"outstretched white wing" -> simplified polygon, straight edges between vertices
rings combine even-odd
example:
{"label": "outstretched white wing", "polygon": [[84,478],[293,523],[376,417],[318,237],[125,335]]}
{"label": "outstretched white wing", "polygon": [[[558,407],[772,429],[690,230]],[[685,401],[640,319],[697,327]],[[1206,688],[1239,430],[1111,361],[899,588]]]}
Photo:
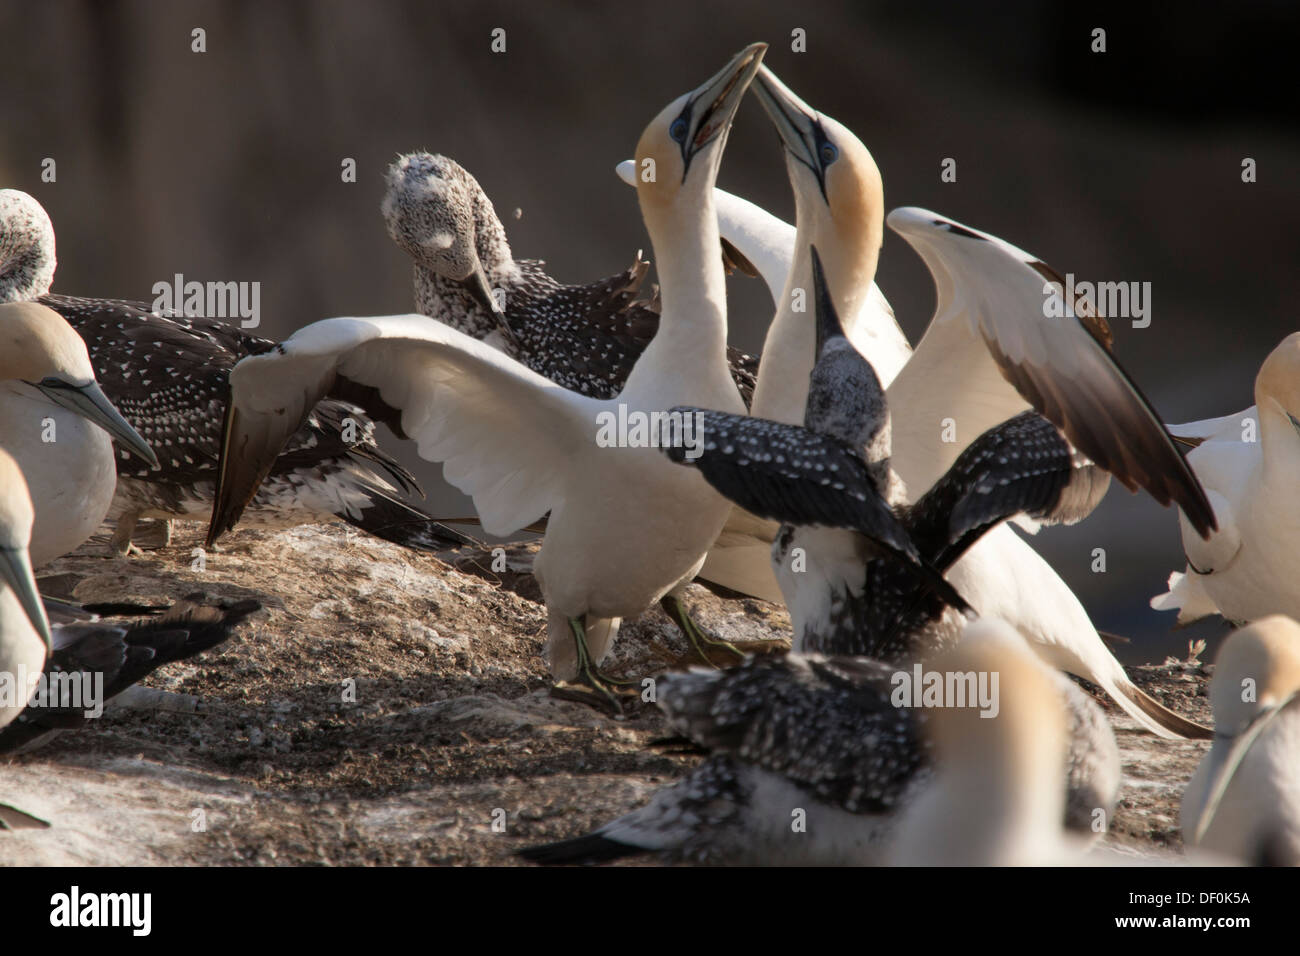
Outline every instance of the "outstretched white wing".
{"label": "outstretched white wing", "polygon": [[383,420],[400,424],[400,432],[415,440],[422,458],[443,462],[446,480],[473,498],[486,532],[509,535],[541,517],[561,499],[566,475],[595,439],[597,413],[605,404],[563,389],[487,345],[423,315],[328,319],[305,327],[267,353],[243,359],[230,374],[232,389],[211,538],[232,526],[281,448],[317,401],[331,393],[347,395]]}
{"label": "outstretched white wing", "polygon": [[1043,262],[1003,241],[922,209],[911,207],[893,210],[887,221],[924,258],[937,286],[937,310],[919,347],[887,391],[893,419],[894,466],[915,496],[943,475],[963,449],[984,431],[1031,407],[1056,424],[1079,450],[1134,491],[1142,486],[1160,503],[1176,502],[1203,536],[1213,528],[1213,515],[1204,492],[1143,394],[1110,354],[1110,328],[1082,302],[1065,302],[1065,282]]}

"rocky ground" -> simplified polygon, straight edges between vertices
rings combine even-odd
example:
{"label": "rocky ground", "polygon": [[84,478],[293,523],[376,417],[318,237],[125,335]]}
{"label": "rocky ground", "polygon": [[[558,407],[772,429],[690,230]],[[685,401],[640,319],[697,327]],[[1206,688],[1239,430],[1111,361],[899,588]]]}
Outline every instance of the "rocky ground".
{"label": "rocky ground", "polygon": [[[581,704],[553,699],[541,653],[545,618],[528,566],[530,546],[510,548],[510,570],[495,575],[484,552],[454,558],[463,570],[338,526],[235,532],[198,567],[199,525],[181,525],[171,547],[132,558],[107,557],[101,538],[41,571],[44,589],[84,602],[125,601],[164,605],[196,590],[231,598],[256,597],[266,608],[221,648],[153,675],[153,686],[199,698],[194,713],[112,709],[88,729],[67,733],[42,749],[0,765],[0,798],[52,822],[52,828],[0,834],[0,864],[512,864],[516,848],[579,834],[636,806],[699,760],[654,744],[664,725],[653,707],[618,722]],[[1207,744],[1157,740],[1107,704],[1124,757],[1125,787],[1107,842],[1137,854],[1179,851],[1177,799]],[[702,625],[737,643],[789,634],[785,610],[758,601],[722,597],[695,585],[689,599]],[[625,626],[610,671],[639,676],[680,664],[688,648],[657,608]],[[1171,664],[1133,670],[1144,690],[1193,719],[1209,722],[1204,669],[1198,664]]]}

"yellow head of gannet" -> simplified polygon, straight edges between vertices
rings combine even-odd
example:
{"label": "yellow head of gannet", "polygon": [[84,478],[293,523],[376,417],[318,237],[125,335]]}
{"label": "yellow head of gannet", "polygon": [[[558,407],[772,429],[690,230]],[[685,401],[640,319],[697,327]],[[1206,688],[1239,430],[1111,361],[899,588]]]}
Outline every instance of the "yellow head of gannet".
{"label": "yellow head of gannet", "polygon": [[1023,865],[1055,860],[1062,852],[1067,752],[1067,717],[1061,693],[1051,671],[1037,658],[1017,631],[1004,621],[984,618],[970,624],[956,648],[927,662],[926,669],[948,676],[974,675],[977,686],[982,674],[994,700],[994,716],[985,716],[992,708],[946,705],[932,710],[928,730],[935,752],[935,782],[915,804],[900,828],[896,857],[897,863],[961,865]]}
{"label": "yellow head of gannet", "polygon": [[1214,743],[1186,789],[1181,810],[1185,843],[1201,846],[1251,864],[1265,859],[1294,865],[1300,862],[1300,774],[1296,746],[1300,739],[1300,624],[1285,616],[1271,614],[1233,633],[1220,649],[1209,694],[1217,732]]}
{"label": "yellow head of gannet", "polygon": [[[880,172],[869,150],[847,127],[807,105],[766,67],[759,69],[753,89],[782,140],[787,167],[796,202],[798,232],[796,251],[815,244],[820,252],[831,288],[843,291],[844,300],[836,302],[842,315],[855,315],[859,299],[867,293],[874,278],[883,237],[884,217],[883,185]],[[790,271],[793,278],[799,271],[797,266]]]}
{"label": "yellow head of gannet", "polygon": [[[34,515],[34,510],[23,474],[16,461],[4,450],[0,448],[0,591],[6,586],[21,606],[31,625],[44,641],[47,651],[51,645],[50,628],[37,587],[28,554]],[[11,623],[0,619],[0,636],[6,635]]]}
{"label": "yellow head of gannet", "polygon": [[1235,735],[1243,731],[1262,714],[1275,710],[1300,690],[1300,624],[1286,617],[1273,614],[1233,633],[1222,646],[1215,665],[1215,677],[1209,690],[1216,730],[1221,733]]}
{"label": "yellow head of gannet", "polygon": [[159,463],[151,448],[113,406],[96,382],[86,345],[73,328],[53,310],[34,302],[0,303],[0,380],[20,381],[38,390],[50,401],[96,424],[116,440],[155,466]]}
{"label": "yellow head of gannet", "polygon": [[[1270,425],[1274,422],[1288,426],[1285,432],[1287,439],[1291,438],[1291,431],[1300,432],[1300,331],[1289,335],[1272,351],[1262,364],[1255,383],[1256,402],[1261,418],[1260,428],[1266,432],[1273,431]],[[1263,449],[1267,457],[1269,440],[1265,437]]]}
{"label": "yellow head of gannet", "polygon": [[698,194],[702,204],[707,199],[711,211],[712,191],[729,131],[740,102],[759,68],[767,47],[766,43],[755,43],[738,52],[725,67],[699,87],[670,102],[644,129],[635,152],[636,184],[643,215],[650,231],[675,207],[680,208],[682,196]]}

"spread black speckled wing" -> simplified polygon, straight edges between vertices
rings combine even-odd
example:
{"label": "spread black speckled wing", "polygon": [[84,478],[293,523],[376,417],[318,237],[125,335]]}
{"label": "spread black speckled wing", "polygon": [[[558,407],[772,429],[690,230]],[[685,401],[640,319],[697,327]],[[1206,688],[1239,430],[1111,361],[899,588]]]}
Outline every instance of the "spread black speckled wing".
{"label": "spread black speckled wing", "polygon": [[688,407],[677,407],[671,411],[701,416],[703,449],[698,458],[687,458],[688,448],[683,445],[664,449],[672,461],[698,468],[712,487],[735,504],[757,516],[797,526],[820,526],[853,529],[899,557],[951,605],[967,607],[964,601],[936,570],[927,567],[898,517],[880,495],[859,452],[839,440],[804,428],[757,418]]}
{"label": "spread black speckled wing", "polygon": [[[904,521],[923,558],[944,573],[989,530],[1006,520],[1025,515],[1046,523],[1074,523],[1089,514],[1105,495],[1111,476],[1081,456],[1050,421],[1033,412],[1025,412],[985,432],[963,451],[946,474],[905,513]],[[858,608],[858,634],[851,647],[833,647],[836,652],[851,652],[896,659],[937,650],[926,643],[936,638],[935,625],[946,612],[943,600],[918,588],[902,563],[882,557],[867,564],[864,596]]]}
{"label": "spread black speckled wing", "polygon": [[905,522],[922,555],[939,569],[945,571],[988,530],[1003,521],[1023,514],[1046,523],[1074,523],[1089,515],[1106,493],[1111,476],[1078,453],[1051,422],[1034,412],[1025,412],[982,434],[959,457],[943,478],[909,509]]}

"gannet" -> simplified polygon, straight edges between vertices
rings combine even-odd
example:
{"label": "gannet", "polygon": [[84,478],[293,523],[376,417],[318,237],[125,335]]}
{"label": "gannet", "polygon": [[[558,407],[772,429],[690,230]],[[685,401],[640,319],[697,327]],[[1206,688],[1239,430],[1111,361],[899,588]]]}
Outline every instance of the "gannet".
{"label": "gannet", "polygon": [[1218,532],[1203,541],[1184,516],[1179,521],[1187,565],[1185,571],[1171,574],[1168,592],[1151,599],[1153,609],[1177,611],[1180,624],[1216,613],[1233,622],[1244,623],[1275,613],[1300,619],[1300,590],[1296,585],[1296,543],[1300,538],[1300,508],[1294,492],[1294,478],[1300,465],[1300,332],[1285,337],[1263,362],[1255,381],[1256,405],[1227,417],[1169,427],[1172,434],[1191,448],[1186,461],[1206,487],[1218,524]]}
{"label": "gannet", "polygon": [[944,572],[989,528],[1022,512],[1044,521],[1075,522],[1090,513],[1105,492],[1110,478],[1073,450],[1052,424],[1031,411],[992,428],[969,446],[940,480],[911,506],[905,503],[903,485],[891,465],[891,417],[885,393],[871,363],[845,338],[817,248],[811,249],[817,361],[809,378],[804,425],[789,425],[760,418],[687,408],[672,411],[702,418],[706,440],[702,453],[688,459],[682,446],[664,449],[671,461],[699,469],[714,488],[746,511],[781,523],[770,557],[794,626],[793,650],[893,659],[899,654],[931,654],[956,640],[966,622],[958,612],[938,623],[945,607],[961,613],[971,609],[951,587],[937,586],[926,576]]}
{"label": "gannet", "polygon": [[[39,595],[28,552],[34,518],[34,509],[21,468],[13,457],[0,448],[0,733],[19,717],[44,666],[52,642],[50,626]],[[43,827],[49,824],[5,803],[0,803],[0,830]]]}
{"label": "gannet", "polygon": [[[1045,289],[1056,275],[1044,263],[1001,241],[920,209],[893,212],[889,223],[920,251],[938,285],[938,307],[918,352],[909,358],[905,339],[891,332],[892,320],[862,323],[878,334],[860,340],[851,327],[848,336],[875,365],[893,408],[894,468],[913,492],[931,487],[976,435],[1034,405],[1065,432],[1084,454],[1118,475],[1126,485],[1145,484],[1164,503],[1175,486],[1183,489],[1175,498],[1203,529],[1213,520],[1203,494],[1175,452],[1145,400],[1093,335],[1108,337],[1103,319],[1078,318],[1059,292]],[[798,243],[751,206],[744,214],[761,243],[747,243],[744,232],[729,237],[758,268],[779,273],[782,262],[792,263],[779,306],[787,311],[791,290],[811,288],[806,254],[796,263],[796,252],[815,242],[823,252],[857,241],[846,279],[828,258],[827,268],[840,316],[860,316],[872,293],[863,291],[862,262],[875,260],[883,210],[878,171],[865,148],[849,130],[805,104],[765,69],[754,86],[781,136],[800,219]],[[983,537],[948,573],[949,582],[982,614],[1010,620],[1049,663],[1098,684],[1144,727],[1162,736],[1181,735],[1190,728],[1177,720],[1167,729],[1171,714],[1134,685],[1100,638],[1075,594],[1044,560],[1010,528],[999,525]],[[780,351],[787,363],[802,362],[774,379],[785,396],[777,409],[766,407],[765,377],[777,366],[769,361],[762,364],[752,413],[792,425],[802,420],[804,385],[814,360],[812,316],[792,313],[775,319],[763,352],[770,359],[778,326],[803,339]],[[730,576],[738,590],[770,573],[769,549],[759,543],[774,538],[775,524],[751,526],[749,547],[734,547]],[[842,230],[839,224],[865,214],[870,220],[857,230]],[[1077,434],[1083,425],[1097,436],[1089,442]],[[1112,421],[1090,421],[1102,410]],[[1062,318],[1045,318],[1051,304]],[[1005,375],[1027,391],[1022,398]],[[1098,439],[1120,447],[1098,448]]]}
{"label": "gannet", "polygon": [[933,669],[948,673],[998,673],[1000,706],[996,715],[989,720],[976,708],[938,707],[925,727],[932,744],[935,769],[931,783],[905,811],[889,853],[890,863],[901,865],[1011,866],[1058,863],[1084,848],[1060,826],[1067,793],[1062,784],[1062,769],[1068,758],[1068,716],[1062,705],[1055,674],[1031,653],[1019,635],[1002,621],[983,620],[973,623],[959,644],[932,662]]}
{"label": "gannet", "polygon": [[[888,861],[901,814],[920,802],[945,774],[941,764],[936,772],[926,727],[943,708],[901,706],[899,675],[912,676],[911,668],[860,657],[791,654],[780,657],[755,657],[726,672],[694,670],[660,676],[655,690],[671,729],[710,751],[710,756],[681,780],[658,791],[647,804],[582,837],[524,849],[519,855],[538,863],[594,863],[642,853],[655,853],[669,861],[779,865],[879,864]],[[1069,827],[1081,844],[1092,814],[1066,807],[1067,788],[1074,808],[1093,799],[1100,789],[1119,784],[1118,752],[1103,716],[1098,735],[1092,714],[1072,701],[1068,714],[1072,741],[1068,771],[1064,736],[1051,768],[1056,791],[1053,837]],[[970,624],[960,646],[983,644],[991,632],[1001,645],[1019,642],[1018,669],[1026,658],[1050,688],[1025,700],[1019,681],[998,681],[998,716],[980,722],[1017,728],[1036,713],[1065,732],[1061,694],[1083,693],[1066,678],[1039,665],[1016,633],[1003,623],[982,620]],[[1087,776],[1103,763],[1113,785]],[[1110,753],[1093,756],[1085,751],[1108,745]],[[943,669],[938,661],[924,665],[927,672]]]}
{"label": "gannet", "polygon": [[[209,519],[229,374],[237,359],[272,347],[274,343],[212,318],[154,315],[146,303],[48,294],[55,270],[55,233],[46,211],[30,194],[10,189],[0,195],[0,283],[0,301],[36,300],[62,315],[85,340],[98,382],[130,423],[144,435],[161,460],[144,459],[121,447],[116,464],[118,480],[107,518],[117,523],[112,544],[121,552],[129,551],[139,518],[162,519],[169,534],[171,518]],[[470,539],[440,524],[404,498],[404,493],[420,493],[414,477],[376,445],[373,422],[354,404],[344,401],[323,402],[295,435],[247,512],[249,523],[272,527],[341,519],[387,540],[428,551],[454,547]]]}
{"label": "gannet", "polygon": [[26,302],[0,304],[0,444],[22,467],[36,512],[29,557],[37,567],[79,546],[96,530],[110,507],[116,481],[112,439],[146,462],[158,462],[148,444],[117,411],[96,382],[86,346],[61,315],[42,305]]}
{"label": "gannet", "polygon": [[[485,191],[470,173],[449,157],[420,152],[400,156],[387,171],[387,188],[381,208],[391,239],[413,259],[415,310],[496,347],[556,384],[589,397],[607,399],[619,394],[635,362],[656,333],[659,320],[657,293],[638,299],[649,264],[639,258],[624,272],[584,285],[564,285],[548,274],[543,261],[513,258],[504,227]],[[754,386],[757,359],[729,347],[728,356],[737,387],[748,404]]]}
{"label": "gannet", "polygon": [[37,706],[29,706],[0,731],[0,755],[33,751],[64,731],[86,726],[102,712],[103,706],[164,665],[192,657],[223,643],[246,618],[263,607],[257,600],[220,601],[199,592],[185,596],[160,617],[125,623],[91,619],[53,626],[51,651],[42,673],[40,666],[32,674],[46,679],[46,689]]}
{"label": "gannet", "polygon": [[641,210],[657,256],[663,301],[659,329],[615,399],[597,400],[568,391],[477,339],[422,316],[331,319],[307,326],[266,354],[245,358],[231,374],[232,395],[210,540],[230,525],[306,408],[338,386],[366,385],[401,415],[401,427],[426,459],[444,462],[446,480],[471,496],[487,532],[507,536],[550,512],[545,538],[533,566],[548,608],[547,654],[553,676],[562,681],[581,679],[605,701],[615,702],[613,689],[596,671],[617,632],[619,620],[659,600],[698,646],[701,639],[675,592],[695,576],[731,508],[700,476],[670,463],[647,439],[601,447],[602,421],[655,414],[682,402],[743,414],[745,408],[727,366],[725,286],[711,193],[732,119],[767,46],[754,43],[698,89],[675,99],[644,129],[637,150],[638,159],[652,161],[658,175],[638,187]]}
{"label": "gannet", "polygon": [[1300,624],[1282,615],[1270,615],[1234,632],[1220,648],[1209,690],[1216,732],[1214,742],[1186,787],[1181,805],[1181,825],[1185,845],[1194,857],[1192,847],[1249,865],[1300,865]]}

